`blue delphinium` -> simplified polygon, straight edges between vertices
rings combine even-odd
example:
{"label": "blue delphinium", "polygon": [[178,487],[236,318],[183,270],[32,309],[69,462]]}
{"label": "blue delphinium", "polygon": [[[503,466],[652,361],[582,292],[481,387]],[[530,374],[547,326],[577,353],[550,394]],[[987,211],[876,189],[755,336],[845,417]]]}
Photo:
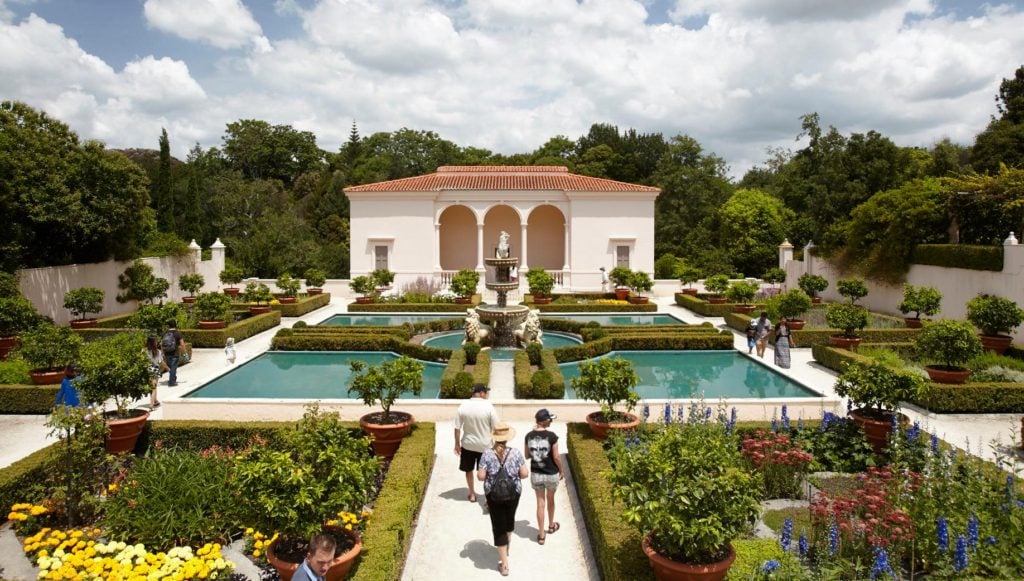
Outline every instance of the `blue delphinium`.
{"label": "blue delphinium", "polygon": [[771,429],[773,433],[777,433],[779,427],[777,418],[773,418],[771,422]]}
{"label": "blue delphinium", "polygon": [[672,410],[671,403],[666,402],[664,410],[664,419],[666,424],[670,424],[672,419]]}
{"label": "blue delphinium", "polygon": [[888,555],[885,549],[881,547],[874,547],[873,551],[875,558],[872,569],[870,578],[873,580],[878,578],[881,576],[888,578],[893,576],[893,571],[888,561]]}
{"label": "blue delphinium", "polygon": [[917,441],[920,437],[921,431],[919,422],[915,421],[911,427],[907,430],[906,434],[906,438],[908,442],[913,443]]}
{"label": "blue delphinium", "polygon": [[787,517],[783,525],[780,540],[780,544],[783,551],[788,551],[790,546],[793,527],[793,520],[791,517]]}
{"label": "blue delphinium", "polygon": [[785,405],[783,405],[781,411],[781,421],[782,429],[787,432],[790,431],[791,424],[788,415],[788,407]]}
{"label": "blue delphinium", "polygon": [[685,423],[688,417],[695,417],[694,411],[697,409],[695,403],[691,403],[691,412],[689,415],[686,413],[686,409],[683,403],[679,403],[677,406],[677,421],[681,423]]}
{"label": "blue delphinium", "polygon": [[830,526],[829,533],[829,554],[834,556],[838,550],[839,540],[838,529],[837,524],[833,522]]}
{"label": "blue delphinium", "polygon": [[765,574],[769,574],[779,569],[781,565],[777,560],[773,559],[769,559],[762,565],[760,569],[761,573]]}
{"label": "blue delphinium", "polygon": [[712,413],[712,408],[707,406],[705,410],[705,414],[704,418],[706,421],[711,419]]}
{"label": "blue delphinium", "polygon": [[944,516],[937,519],[937,540],[940,551],[945,552],[949,549],[949,539],[948,524],[946,519]]}
{"label": "blue delphinium", "polygon": [[990,546],[995,546],[997,541],[995,536],[990,536],[986,539],[986,543]]}
{"label": "blue delphinium", "polygon": [[953,564],[956,572],[960,572],[967,568],[968,564],[967,545],[967,541],[964,535],[959,535],[957,538]]}
{"label": "blue delphinium", "polygon": [[642,410],[643,419],[645,423],[648,421],[650,414],[650,408],[649,404],[644,403]]}
{"label": "blue delphinium", "polygon": [[804,557],[808,554],[809,544],[806,535],[802,533],[798,540],[798,549],[800,557]]}
{"label": "blue delphinium", "polygon": [[939,452],[939,441],[937,435],[933,434],[931,437],[931,448],[933,455],[937,455]]}
{"label": "blue delphinium", "polygon": [[967,540],[971,549],[976,550],[979,538],[979,520],[977,516],[972,514],[967,524]]}
{"label": "blue delphinium", "polygon": [[801,416],[798,420],[798,430],[800,430],[800,431],[804,430],[804,421],[802,417]]}

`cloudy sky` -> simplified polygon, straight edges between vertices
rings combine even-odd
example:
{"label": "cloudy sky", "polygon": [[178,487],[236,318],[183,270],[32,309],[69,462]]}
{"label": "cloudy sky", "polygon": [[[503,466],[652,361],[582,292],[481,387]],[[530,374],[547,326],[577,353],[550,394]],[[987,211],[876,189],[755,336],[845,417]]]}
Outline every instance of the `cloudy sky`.
{"label": "cloudy sky", "polygon": [[226,122],[251,117],[314,132],[322,149],[337,150],[355,120],[362,135],[405,127],[432,131],[459,144],[508,153],[532,151],[556,134],[576,138],[597,121],[666,135],[689,134],[728,161],[735,176],[765,159],[766,146],[798,147],[799,115],[814,111],[844,133],[876,129],[902,145],[928,146],[944,136],[968,145],[996,111],[993,100],[1000,81],[1024,63],[1024,0],[982,2],[978,0],[0,0],[0,100],[19,99],[67,123],[83,137],[103,140],[111,147],[156,147],[161,127],[167,127],[174,155],[182,157],[192,145],[219,146]]}

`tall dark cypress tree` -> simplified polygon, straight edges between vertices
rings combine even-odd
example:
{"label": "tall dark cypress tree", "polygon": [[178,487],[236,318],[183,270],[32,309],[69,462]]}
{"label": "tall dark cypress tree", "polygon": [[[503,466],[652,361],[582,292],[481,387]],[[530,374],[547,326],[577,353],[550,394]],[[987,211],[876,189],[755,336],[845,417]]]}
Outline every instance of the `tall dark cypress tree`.
{"label": "tall dark cypress tree", "polygon": [[159,141],[159,163],[153,186],[154,207],[157,211],[158,229],[165,232],[176,232],[176,209],[173,195],[169,141],[166,129],[163,129]]}

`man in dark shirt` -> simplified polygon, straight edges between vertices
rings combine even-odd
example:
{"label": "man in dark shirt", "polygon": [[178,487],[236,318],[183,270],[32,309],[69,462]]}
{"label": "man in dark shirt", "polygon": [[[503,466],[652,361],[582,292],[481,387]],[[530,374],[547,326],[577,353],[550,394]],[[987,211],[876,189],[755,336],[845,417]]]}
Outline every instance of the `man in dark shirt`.
{"label": "man in dark shirt", "polygon": [[161,339],[161,345],[166,362],[169,368],[169,374],[168,387],[176,386],[177,382],[177,369],[179,362],[179,355],[184,348],[184,343],[182,334],[176,329],[176,321],[170,319],[167,323],[167,329]]}

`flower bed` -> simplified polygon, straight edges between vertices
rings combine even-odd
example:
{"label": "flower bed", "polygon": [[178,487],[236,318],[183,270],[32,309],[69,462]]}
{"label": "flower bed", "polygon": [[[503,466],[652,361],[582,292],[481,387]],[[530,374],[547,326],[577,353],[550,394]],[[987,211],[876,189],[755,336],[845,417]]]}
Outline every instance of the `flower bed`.
{"label": "flower bed", "polygon": [[382,303],[370,303],[362,304],[353,302],[347,305],[347,311],[351,313],[354,312],[442,312],[465,313],[466,309],[474,305],[470,305],[451,303],[400,303],[396,302]]}
{"label": "flower bed", "polygon": [[626,301],[614,300],[614,294],[604,295],[581,295],[577,294],[561,295],[555,294],[551,303],[545,304],[536,304],[532,302],[532,298],[527,296],[523,303],[533,309],[537,309],[544,313],[581,312],[657,312],[657,305],[652,303],[644,304],[633,304]]}

